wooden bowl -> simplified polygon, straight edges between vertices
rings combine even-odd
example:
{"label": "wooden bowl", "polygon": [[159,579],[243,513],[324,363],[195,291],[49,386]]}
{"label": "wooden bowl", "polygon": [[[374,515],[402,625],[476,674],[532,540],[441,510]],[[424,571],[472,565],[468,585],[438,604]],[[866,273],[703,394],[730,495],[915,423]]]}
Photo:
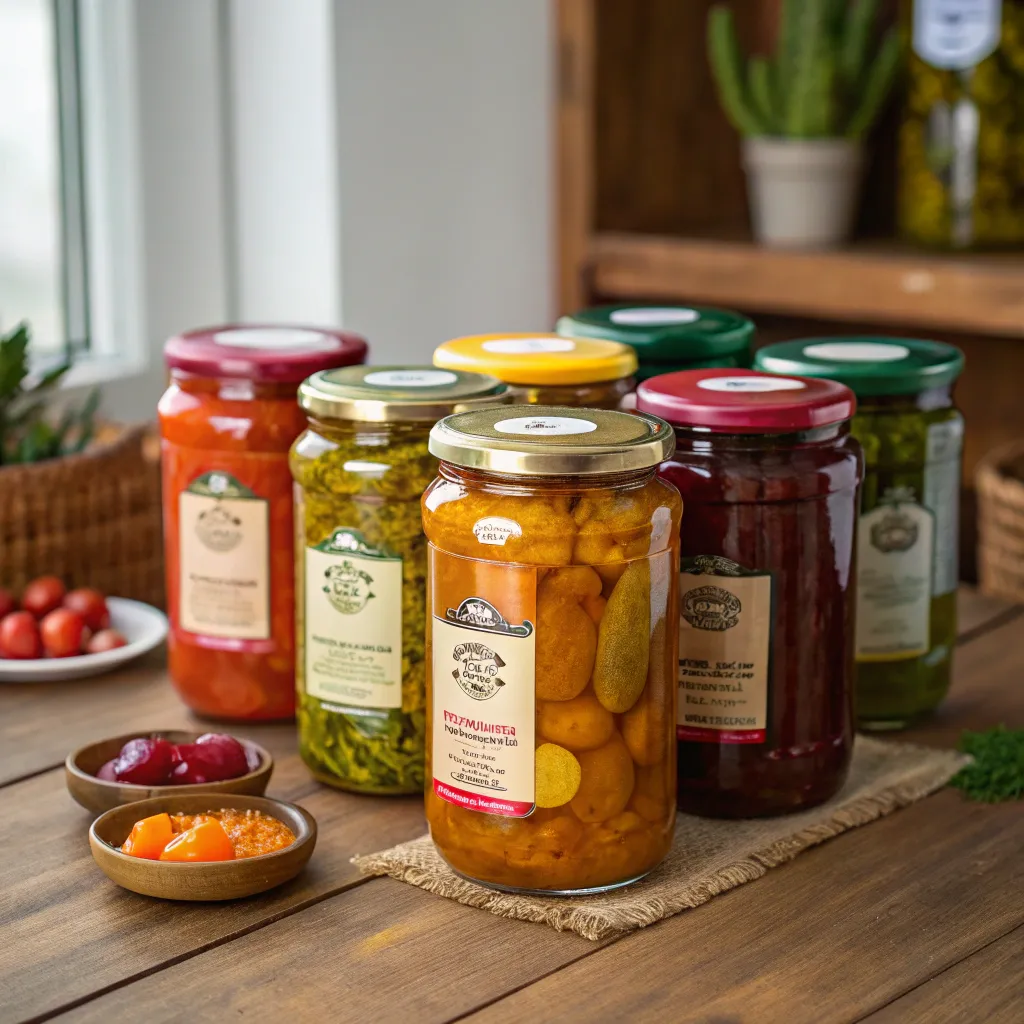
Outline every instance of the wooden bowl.
{"label": "wooden bowl", "polygon": [[241,794],[259,796],[265,792],[273,770],[273,759],[267,750],[245,738],[237,737],[246,749],[259,755],[259,767],[247,774],[223,781],[181,785],[147,786],[101,780],[94,775],[105,763],[118,755],[123,745],[131,739],[154,736],[166,739],[173,743],[194,743],[202,733],[182,731],[156,731],[131,733],[84,746],[69,754],[65,762],[66,785],[74,800],[89,811],[101,813],[122,805],[165,795],[188,794]]}
{"label": "wooden bowl", "polygon": [[[139,894],[166,899],[193,901],[219,901],[246,897],[269,890],[290,880],[302,871],[313,852],[317,835],[316,822],[309,813],[297,805],[264,797],[215,794],[163,795],[162,796],[116,807],[101,815],[90,827],[89,840],[94,859],[103,872],[117,884]],[[290,827],[297,839],[291,846],[266,855],[229,861],[185,863],[141,859],[122,853],[120,847],[138,820],[157,813],[199,813],[223,808],[252,809],[274,817]]]}

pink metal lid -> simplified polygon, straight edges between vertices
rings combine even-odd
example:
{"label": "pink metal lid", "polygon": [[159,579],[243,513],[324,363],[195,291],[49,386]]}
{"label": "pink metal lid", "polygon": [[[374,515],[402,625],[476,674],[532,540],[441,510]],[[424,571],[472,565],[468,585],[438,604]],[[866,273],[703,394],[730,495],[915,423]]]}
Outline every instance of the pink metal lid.
{"label": "pink metal lid", "polygon": [[650,378],[637,387],[637,410],[657,415],[676,426],[693,427],[728,433],[781,433],[805,430],[844,422],[853,416],[856,406],[854,393],[845,386],[830,380],[782,376],[744,369],[716,368],[681,371]]}
{"label": "pink metal lid", "polygon": [[164,344],[166,366],[202,376],[246,379],[259,382],[299,383],[317,371],[363,363],[367,354],[367,342],[359,335],[341,330],[297,325],[270,324],[232,324],[193,330],[171,338]]}

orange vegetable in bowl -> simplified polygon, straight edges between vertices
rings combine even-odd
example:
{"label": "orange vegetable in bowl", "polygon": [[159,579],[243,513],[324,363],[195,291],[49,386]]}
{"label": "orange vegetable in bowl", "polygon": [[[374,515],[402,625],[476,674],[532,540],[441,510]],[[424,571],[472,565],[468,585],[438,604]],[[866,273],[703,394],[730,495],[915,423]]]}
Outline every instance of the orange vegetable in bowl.
{"label": "orange vegetable in bowl", "polygon": [[130,834],[121,847],[122,852],[132,856],[155,860],[161,859],[164,850],[174,837],[171,820],[166,812],[142,819],[135,824]]}
{"label": "orange vegetable in bowl", "polygon": [[159,855],[159,860],[177,862],[209,862],[235,859],[235,851],[231,840],[221,823],[215,819],[207,819],[174,837]]}

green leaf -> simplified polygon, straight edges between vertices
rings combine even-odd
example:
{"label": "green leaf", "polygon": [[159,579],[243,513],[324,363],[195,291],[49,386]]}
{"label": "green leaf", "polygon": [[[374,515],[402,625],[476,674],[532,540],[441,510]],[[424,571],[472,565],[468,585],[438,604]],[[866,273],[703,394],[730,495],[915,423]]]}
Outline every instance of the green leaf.
{"label": "green leaf", "polygon": [[1001,725],[983,732],[964,731],[959,745],[960,749],[974,758],[973,762],[965,767],[951,780],[950,785],[963,791],[969,800],[993,803],[1024,798],[1024,730],[1010,730]]}
{"label": "green leaf", "polygon": [[871,128],[877,119],[891,91],[893,85],[902,66],[903,56],[903,47],[898,31],[893,28],[885,37],[877,56],[868,71],[861,94],[860,104],[853,113],[846,130],[847,136],[854,139],[862,138]]}
{"label": "green leaf", "polygon": [[764,125],[768,134],[775,134],[779,129],[774,96],[774,85],[772,75],[772,68],[767,58],[761,57],[751,57],[748,67],[748,88],[754,110]]}
{"label": "green leaf", "polygon": [[856,0],[848,8],[841,35],[839,54],[839,67],[840,77],[849,96],[854,96],[858,86],[864,78],[869,47],[878,10],[878,0]]}
{"label": "green leaf", "polygon": [[707,28],[709,57],[721,104],[732,123],[743,135],[753,136],[767,134],[767,126],[757,114],[746,92],[742,58],[731,9],[723,5],[715,5],[709,13]]}

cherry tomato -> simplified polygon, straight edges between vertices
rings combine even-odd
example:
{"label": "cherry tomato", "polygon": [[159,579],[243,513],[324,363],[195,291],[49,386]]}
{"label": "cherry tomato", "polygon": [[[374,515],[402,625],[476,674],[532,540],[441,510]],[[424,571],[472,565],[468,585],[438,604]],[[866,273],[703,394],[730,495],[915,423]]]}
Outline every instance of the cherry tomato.
{"label": "cherry tomato", "polygon": [[21,605],[23,609],[33,614],[37,619],[41,619],[49,613],[60,606],[66,592],[65,584],[58,578],[54,576],[47,576],[37,578],[29,583],[22,594]]}
{"label": "cherry tomato", "polygon": [[9,614],[16,610],[18,606],[17,600],[12,592],[4,588],[0,587],[0,619],[4,618]]}
{"label": "cherry tomato", "polygon": [[66,594],[63,600],[63,607],[70,609],[81,615],[90,629],[94,631],[104,630],[110,626],[110,614],[103,594],[93,588],[79,588]]}
{"label": "cherry tomato", "polygon": [[46,615],[40,624],[40,630],[43,646],[48,656],[55,658],[75,656],[82,653],[84,645],[88,638],[86,623],[79,613],[63,608],[58,608]]}
{"label": "cherry tomato", "polygon": [[119,631],[112,629],[102,629],[91,637],[86,645],[86,652],[91,654],[100,653],[125,646],[127,642],[125,638]]}
{"label": "cherry tomato", "polygon": [[147,786],[164,785],[171,782],[171,770],[173,763],[174,745],[162,738],[143,738],[132,739],[126,743],[113,764],[117,781]]}
{"label": "cherry tomato", "polygon": [[33,659],[42,657],[43,651],[38,625],[34,617],[27,611],[17,611],[6,616],[0,623],[0,657],[16,659]]}

